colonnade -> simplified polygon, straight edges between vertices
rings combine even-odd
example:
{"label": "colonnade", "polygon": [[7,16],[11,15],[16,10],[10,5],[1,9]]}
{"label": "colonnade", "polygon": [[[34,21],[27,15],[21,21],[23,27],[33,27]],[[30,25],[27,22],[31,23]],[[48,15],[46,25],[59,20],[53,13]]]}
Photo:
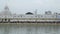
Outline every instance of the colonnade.
{"label": "colonnade", "polygon": [[10,22],[10,19],[0,19],[0,22]]}

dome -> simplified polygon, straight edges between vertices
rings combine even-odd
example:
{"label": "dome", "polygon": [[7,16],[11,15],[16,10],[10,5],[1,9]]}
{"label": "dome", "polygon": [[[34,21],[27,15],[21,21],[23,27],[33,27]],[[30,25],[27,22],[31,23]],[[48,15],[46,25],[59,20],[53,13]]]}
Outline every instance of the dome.
{"label": "dome", "polygon": [[26,15],[33,15],[33,13],[29,12],[27,12]]}
{"label": "dome", "polygon": [[5,10],[9,10],[8,6],[5,6],[4,10],[5,8]]}
{"label": "dome", "polygon": [[9,6],[5,6],[4,10],[0,13],[2,15],[11,15],[11,13],[8,7]]}

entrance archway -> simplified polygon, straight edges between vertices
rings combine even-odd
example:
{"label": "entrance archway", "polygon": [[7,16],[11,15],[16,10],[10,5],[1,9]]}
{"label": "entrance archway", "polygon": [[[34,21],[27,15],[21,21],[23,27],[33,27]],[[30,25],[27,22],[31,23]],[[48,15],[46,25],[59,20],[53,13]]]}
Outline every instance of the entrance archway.
{"label": "entrance archway", "polygon": [[3,20],[6,21],[7,21],[7,19]]}

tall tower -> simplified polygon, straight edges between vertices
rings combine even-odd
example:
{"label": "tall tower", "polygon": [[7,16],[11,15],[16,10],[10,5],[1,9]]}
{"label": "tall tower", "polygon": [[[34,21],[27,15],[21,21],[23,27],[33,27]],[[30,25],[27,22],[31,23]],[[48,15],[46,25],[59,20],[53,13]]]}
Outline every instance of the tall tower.
{"label": "tall tower", "polygon": [[37,8],[35,11],[35,15],[37,15]]}

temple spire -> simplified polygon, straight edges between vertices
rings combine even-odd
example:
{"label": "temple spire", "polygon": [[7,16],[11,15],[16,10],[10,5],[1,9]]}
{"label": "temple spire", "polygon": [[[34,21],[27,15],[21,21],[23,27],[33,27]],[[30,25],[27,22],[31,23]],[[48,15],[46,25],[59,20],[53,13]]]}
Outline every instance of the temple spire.
{"label": "temple spire", "polygon": [[37,8],[35,11],[35,15],[37,15]]}
{"label": "temple spire", "polygon": [[5,6],[4,10],[9,10],[8,4],[9,0],[6,0]]}

